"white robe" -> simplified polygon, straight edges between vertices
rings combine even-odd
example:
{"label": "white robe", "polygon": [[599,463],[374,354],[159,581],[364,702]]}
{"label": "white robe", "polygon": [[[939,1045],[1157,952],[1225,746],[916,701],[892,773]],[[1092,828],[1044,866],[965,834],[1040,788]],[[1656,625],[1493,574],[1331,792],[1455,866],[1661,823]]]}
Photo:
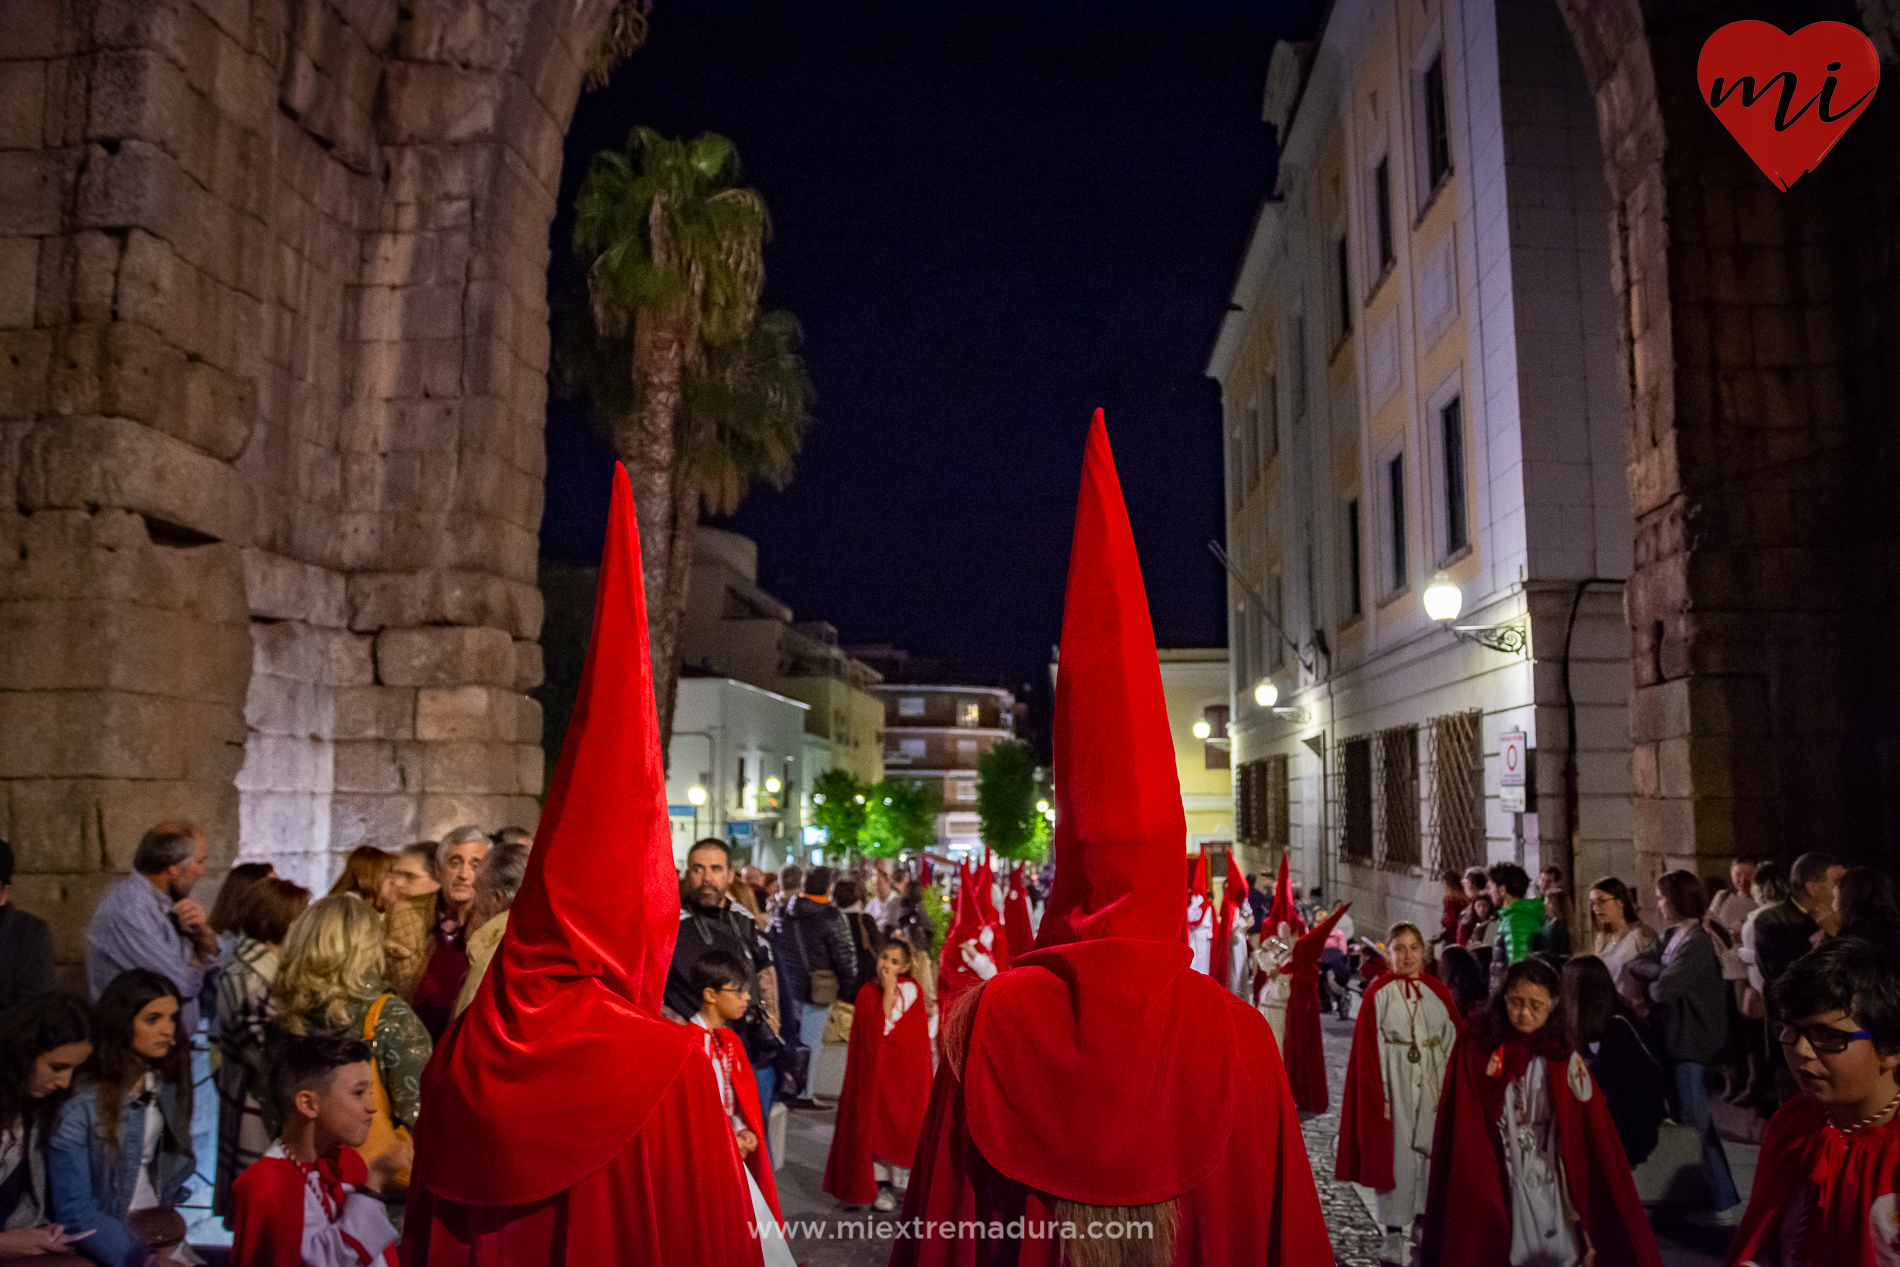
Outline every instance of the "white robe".
{"label": "white robe", "polygon": [[[1407,1228],[1425,1211],[1431,1153],[1440,1094],[1458,1027],[1437,994],[1428,987],[1393,981],[1381,988],[1375,998],[1381,1074],[1393,1129],[1395,1187],[1374,1197],[1381,1226]],[[1421,1059],[1413,1064],[1408,1054],[1415,1038]]]}
{"label": "white robe", "polygon": [[1214,932],[1214,922],[1211,904],[1198,895],[1189,898],[1186,915],[1188,927],[1188,943],[1192,956],[1190,967],[1195,971],[1204,974],[1211,973],[1211,949]]}
{"label": "white robe", "polygon": [[1565,1207],[1556,1124],[1545,1060],[1532,1058],[1525,1071],[1506,1090],[1503,1112],[1498,1124],[1506,1165],[1511,1213],[1510,1267],[1578,1267],[1582,1260]]}

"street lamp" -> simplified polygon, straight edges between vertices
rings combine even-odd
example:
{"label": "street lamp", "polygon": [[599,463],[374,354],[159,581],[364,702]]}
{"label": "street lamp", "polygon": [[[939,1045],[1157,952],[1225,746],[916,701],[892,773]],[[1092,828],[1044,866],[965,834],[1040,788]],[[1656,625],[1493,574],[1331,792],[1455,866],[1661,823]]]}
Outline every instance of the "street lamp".
{"label": "street lamp", "polygon": [[1036,808],[1039,813],[1047,814],[1051,808],[1050,803],[1045,799],[1039,799],[1036,803]]}
{"label": "street lamp", "polygon": [[[1495,625],[1450,625],[1452,632],[1460,641],[1470,641],[1507,654],[1517,654],[1525,651],[1529,642],[1520,617],[1515,620]],[[1462,610],[1462,593],[1460,587],[1442,570],[1435,574],[1423,593],[1422,599],[1427,616],[1437,623],[1447,623],[1456,619]]]}
{"label": "street lamp", "polygon": [[1211,736],[1211,724],[1203,718],[1193,724],[1192,733],[1196,739],[1205,740]]}
{"label": "street lamp", "polygon": [[864,804],[866,799],[864,795],[858,793],[854,799],[856,804]]}
{"label": "street lamp", "polygon": [[707,791],[701,786],[694,785],[688,789],[687,796],[688,801],[694,808],[694,835],[698,837],[699,825],[699,807],[705,804],[707,797]]}
{"label": "street lamp", "polygon": [[1257,705],[1262,708],[1272,708],[1277,702],[1279,693],[1276,684],[1269,678],[1263,678],[1256,686],[1254,690],[1254,698]]}
{"label": "street lamp", "polygon": [[765,788],[768,793],[775,794],[779,792],[782,787],[782,783],[780,779],[775,776],[769,777],[765,780]]}

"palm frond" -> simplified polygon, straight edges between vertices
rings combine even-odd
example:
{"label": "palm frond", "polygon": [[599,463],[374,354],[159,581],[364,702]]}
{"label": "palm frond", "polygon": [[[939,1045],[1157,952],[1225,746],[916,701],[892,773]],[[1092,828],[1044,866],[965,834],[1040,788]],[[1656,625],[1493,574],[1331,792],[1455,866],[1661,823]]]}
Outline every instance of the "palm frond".
{"label": "palm frond", "polygon": [[649,33],[648,12],[651,0],[629,0],[614,7],[600,36],[589,50],[585,67],[584,85],[587,90],[596,90],[607,84],[614,69],[645,44]]}
{"label": "palm frond", "polygon": [[703,366],[687,380],[676,446],[681,475],[697,487],[708,512],[732,513],[752,484],[763,481],[781,489],[789,482],[809,426],[813,390],[800,351],[803,336],[790,312],[763,313],[740,340],[708,350]]}

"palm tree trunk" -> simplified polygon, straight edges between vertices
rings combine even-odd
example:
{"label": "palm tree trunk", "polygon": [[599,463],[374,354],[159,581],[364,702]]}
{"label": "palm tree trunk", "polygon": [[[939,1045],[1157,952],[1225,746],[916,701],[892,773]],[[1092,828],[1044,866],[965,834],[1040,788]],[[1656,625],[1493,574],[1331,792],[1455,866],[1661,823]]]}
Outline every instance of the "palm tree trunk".
{"label": "palm tree trunk", "polygon": [[[684,473],[675,472],[672,494],[672,517],[664,591],[657,624],[650,616],[649,627],[656,642],[663,642],[670,650],[664,677],[656,676],[655,683],[660,735],[670,737],[674,721],[680,672],[684,606],[687,600],[700,506],[699,490]],[[721,774],[715,770],[708,775],[716,788]]]}
{"label": "palm tree trunk", "polygon": [[[677,678],[679,613],[666,617],[667,575],[673,554],[675,423],[680,405],[685,343],[678,319],[642,312],[635,324],[632,374],[641,388],[641,407],[614,435],[615,454],[627,468],[640,538],[650,651],[656,696]],[[670,736],[671,686],[657,699],[663,754]]]}

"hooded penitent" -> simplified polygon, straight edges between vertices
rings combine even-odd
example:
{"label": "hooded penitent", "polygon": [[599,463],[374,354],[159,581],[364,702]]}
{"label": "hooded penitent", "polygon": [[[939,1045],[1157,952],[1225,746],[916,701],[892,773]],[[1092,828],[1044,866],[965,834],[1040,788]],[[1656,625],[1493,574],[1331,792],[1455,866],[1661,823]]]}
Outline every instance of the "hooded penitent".
{"label": "hooded penitent", "polygon": [[[1034,949],[980,989],[967,1020],[949,1013],[945,1045],[905,1209],[906,1220],[1047,1218],[1065,1202],[1121,1207],[1168,1203],[1179,1217],[1174,1263],[1331,1264],[1332,1257],[1299,1128],[1270,1031],[1259,1013],[1190,968],[1183,938],[1185,820],[1145,592],[1100,412],[1089,433],[1067,590],[1055,709],[1055,877]],[[970,1240],[900,1240],[892,1263],[978,1263],[1001,1251],[1021,1267],[1056,1262],[1061,1243],[1029,1230],[1015,1247]]]}
{"label": "hooded penitent", "polygon": [[1033,949],[1034,936],[1022,866],[1020,864],[1011,871],[1004,907],[1004,920],[1008,951],[1013,960]]}
{"label": "hooded penitent", "polygon": [[[680,915],[652,685],[637,529],[626,472],[616,468],[591,641],[566,738],[506,933],[472,1006],[444,1037],[425,1073],[410,1212],[405,1260],[418,1264],[547,1262],[553,1252],[569,1261],[758,1262],[758,1241],[745,1230],[752,1202],[712,1073],[694,1032],[657,1014]],[[695,1216],[642,1227],[676,1199]],[[676,1183],[669,1168],[682,1165],[698,1172]]]}
{"label": "hooded penitent", "polygon": [[1304,922],[1292,898],[1289,860],[1284,854],[1281,860],[1274,892],[1274,897],[1263,931],[1262,936],[1276,936],[1281,923],[1288,923],[1295,938],[1305,931]]}
{"label": "hooded penitent", "polygon": [[1249,891],[1243,872],[1230,853],[1228,857],[1227,874],[1214,937],[1211,963],[1212,974],[1218,983],[1227,988],[1235,988],[1230,978],[1235,969],[1233,962],[1232,939],[1239,912],[1247,906]]}
{"label": "hooded penitent", "polygon": [[1286,974],[1290,980],[1286,1023],[1285,1066],[1293,1097],[1301,1111],[1323,1112],[1329,1105],[1320,1021],[1319,982],[1319,959],[1330,933],[1349,908],[1348,902],[1296,940]]}
{"label": "hooded penitent", "polygon": [[[938,982],[940,1008],[946,1008],[966,991],[979,983],[981,978],[963,957],[962,948],[966,942],[976,941],[981,950],[981,939],[985,926],[978,906],[975,875],[964,862],[959,862],[959,880],[951,924],[946,931],[940,955]],[[999,956],[993,952],[986,952],[995,962]],[[993,948],[999,939],[992,936],[991,940]]]}

